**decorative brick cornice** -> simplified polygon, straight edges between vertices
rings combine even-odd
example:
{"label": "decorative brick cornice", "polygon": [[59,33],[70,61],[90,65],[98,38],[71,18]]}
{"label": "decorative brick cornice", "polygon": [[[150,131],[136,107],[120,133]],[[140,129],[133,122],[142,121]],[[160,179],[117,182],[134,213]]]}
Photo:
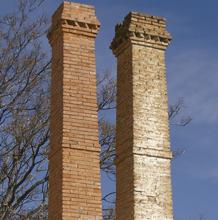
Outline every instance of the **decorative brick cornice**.
{"label": "decorative brick cornice", "polygon": [[115,55],[118,55],[125,46],[127,42],[131,42],[133,44],[140,44],[161,49],[166,49],[171,39],[170,35],[165,28],[166,28],[166,21],[163,17],[153,16],[147,14],[134,12],[130,12],[125,18],[122,24],[116,25],[115,30],[115,36],[112,42],[110,47],[113,51]]}
{"label": "decorative brick cornice", "polygon": [[[84,35],[86,36],[95,38],[97,34],[100,27],[100,23],[95,15],[95,9],[93,6],[87,5],[82,5],[77,3],[69,2],[63,2],[54,14],[52,18],[52,25],[49,30],[48,35],[48,36],[50,43],[56,38],[63,32],[67,32],[79,35]],[[81,12],[82,11],[85,13],[81,14]]]}

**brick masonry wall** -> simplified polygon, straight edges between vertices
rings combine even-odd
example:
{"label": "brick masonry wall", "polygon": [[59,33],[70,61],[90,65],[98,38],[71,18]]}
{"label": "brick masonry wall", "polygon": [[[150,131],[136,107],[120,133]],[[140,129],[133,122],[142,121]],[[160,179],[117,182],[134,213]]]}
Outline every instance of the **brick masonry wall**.
{"label": "brick masonry wall", "polygon": [[172,157],[170,147],[168,121],[168,107],[165,70],[165,50],[171,38],[169,34],[165,29],[165,20],[160,17],[151,16],[146,14],[132,12],[126,16],[123,23],[116,26],[115,38],[112,40],[111,48],[117,59],[118,82],[117,107],[117,135],[116,150],[117,156],[116,160],[117,178],[116,220],[173,220],[172,207],[171,176],[170,171],[170,161]]}
{"label": "brick masonry wall", "polygon": [[51,147],[49,157],[49,220],[71,220],[75,219],[86,220],[102,220],[100,181],[99,153],[97,112],[96,91],[95,48],[95,39],[100,25],[95,15],[95,10],[92,6],[74,3],[65,2],[57,9],[52,18],[52,24],[48,36],[52,49],[52,74],[51,97]]}

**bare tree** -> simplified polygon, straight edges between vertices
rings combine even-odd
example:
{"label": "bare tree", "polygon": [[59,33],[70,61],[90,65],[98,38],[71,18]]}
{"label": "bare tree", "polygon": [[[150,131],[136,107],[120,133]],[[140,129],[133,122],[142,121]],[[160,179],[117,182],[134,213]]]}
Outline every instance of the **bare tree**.
{"label": "bare tree", "polygon": [[48,174],[47,173],[47,152],[49,141],[49,129],[48,122],[49,116],[48,112],[49,88],[49,77],[50,61],[41,45],[43,45],[42,38],[45,34],[47,30],[47,22],[44,16],[33,17],[34,12],[41,4],[43,0],[19,0],[17,10],[0,18],[0,208],[0,219],[28,219],[29,215],[33,216],[45,209],[47,197],[46,199]]}

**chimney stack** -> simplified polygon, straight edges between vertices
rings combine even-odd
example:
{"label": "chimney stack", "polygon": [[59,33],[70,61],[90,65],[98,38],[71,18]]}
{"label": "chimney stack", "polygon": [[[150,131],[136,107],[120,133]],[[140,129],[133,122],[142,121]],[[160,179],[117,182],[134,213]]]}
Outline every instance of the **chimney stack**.
{"label": "chimney stack", "polygon": [[52,67],[51,100],[51,146],[49,156],[49,209],[48,207],[49,220],[72,220],[70,219],[98,220],[102,219],[101,201],[100,178],[99,155],[100,149],[98,141],[98,123],[97,112],[96,89],[95,45],[95,39],[99,29],[100,24],[95,15],[95,7],[77,3],[63,2],[54,14],[52,18],[52,24],[48,36],[52,49]]}
{"label": "chimney stack", "polygon": [[115,36],[111,44],[111,48],[117,59],[117,119],[116,142],[116,179],[117,183],[116,188],[117,192],[116,199],[116,220],[173,220],[172,205],[171,177],[170,164],[172,157],[170,149],[168,118],[168,106],[166,82],[165,69],[165,51],[171,39],[170,35],[165,29],[166,23],[164,18],[149,15],[135,12],[131,12],[125,18],[122,24],[117,25],[115,31]]}

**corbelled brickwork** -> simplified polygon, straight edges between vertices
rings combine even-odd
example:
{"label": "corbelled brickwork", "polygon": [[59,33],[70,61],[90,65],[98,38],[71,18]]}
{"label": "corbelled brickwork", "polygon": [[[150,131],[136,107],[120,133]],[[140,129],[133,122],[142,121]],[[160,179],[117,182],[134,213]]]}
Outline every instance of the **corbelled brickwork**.
{"label": "corbelled brickwork", "polygon": [[51,147],[49,157],[49,219],[52,220],[98,220],[102,219],[100,183],[99,152],[100,150],[98,140],[97,106],[96,99],[96,81],[95,58],[95,38],[100,25],[95,15],[95,10],[92,6],[74,3],[65,2],[57,9],[52,18],[52,25],[48,36],[52,49],[52,74],[51,97]]}
{"label": "corbelled brickwork", "polygon": [[173,220],[172,207],[171,178],[170,169],[170,163],[172,156],[170,148],[168,121],[168,107],[165,70],[165,50],[169,43],[171,38],[165,27],[165,20],[162,18],[139,13],[132,12],[125,17],[123,24],[116,25],[116,34],[110,47],[117,58],[117,70],[118,72],[117,85],[118,92],[117,97],[117,133],[116,152],[117,156],[116,160],[117,176],[116,220]]}

